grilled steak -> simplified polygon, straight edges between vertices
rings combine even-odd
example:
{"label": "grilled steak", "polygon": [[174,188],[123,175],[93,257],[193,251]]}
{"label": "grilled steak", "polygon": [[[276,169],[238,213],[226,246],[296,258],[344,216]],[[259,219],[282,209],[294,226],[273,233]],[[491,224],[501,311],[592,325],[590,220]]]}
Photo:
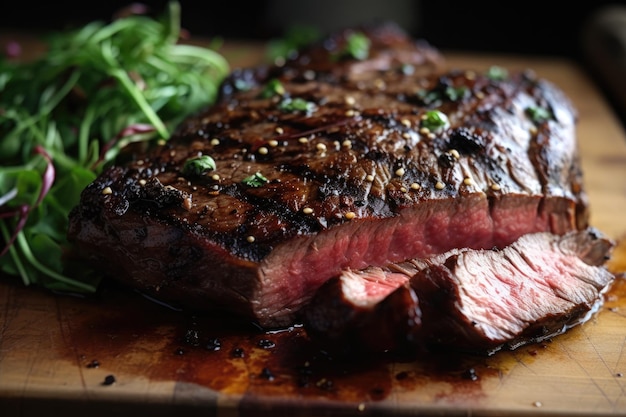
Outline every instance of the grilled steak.
{"label": "grilled steak", "polygon": [[326,282],[305,309],[305,322],[308,334],[325,346],[344,350],[379,351],[435,347],[491,353],[505,346],[512,349],[527,343],[539,341],[552,337],[586,320],[603,302],[603,294],[615,278],[604,266],[614,244],[593,229],[559,235],[546,232],[524,235],[512,244],[500,250],[457,249],[428,259],[416,259],[382,267],[372,267],[359,271],[344,271],[341,275]]}
{"label": "grilled steak", "polygon": [[[283,63],[235,72],[224,84],[219,102],[185,121],[165,144],[108,169],[84,190],[79,206],[70,214],[69,238],[80,252],[119,280],[168,302],[180,302],[191,308],[221,308],[250,317],[265,327],[291,325],[319,287],[346,268],[357,269],[435,255],[457,248],[477,249],[507,246],[525,234],[545,231],[559,235],[588,226],[587,203],[582,184],[575,133],[576,111],[558,88],[530,73],[491,73],[442,69],[443,61],[435,49],[422,42],[415,42],[391,25],[362,31],[346,30],[307,49]],[[366,57],[349,47],[354,43],[369,46]]]}

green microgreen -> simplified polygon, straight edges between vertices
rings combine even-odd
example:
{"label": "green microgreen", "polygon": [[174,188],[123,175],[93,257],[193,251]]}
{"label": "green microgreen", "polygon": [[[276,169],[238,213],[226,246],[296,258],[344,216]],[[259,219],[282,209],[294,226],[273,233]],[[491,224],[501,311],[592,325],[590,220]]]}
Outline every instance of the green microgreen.
{"label": "green microgreen", "polygon": [[0,243],[0,272],[20,277],[25,284],[38,284],[57,291],[94,292],[99,280],[86,270],[76,274],[77,278],[68,276],[62,257],[70,246],[66,239],[68,213],[77,205],[82,190],[91,183],[107,164],[113,163],[123,148],[131,142],[165,140],[184,117],[215,101],[220,83],[229,71],[228,63],[214,48],[180,44],[180,5],[172,0],[161,19],[133,13],[109,22],[92,22],[78,29],[48,34],[45,53],[35,59],[23,61],[0,57]]}

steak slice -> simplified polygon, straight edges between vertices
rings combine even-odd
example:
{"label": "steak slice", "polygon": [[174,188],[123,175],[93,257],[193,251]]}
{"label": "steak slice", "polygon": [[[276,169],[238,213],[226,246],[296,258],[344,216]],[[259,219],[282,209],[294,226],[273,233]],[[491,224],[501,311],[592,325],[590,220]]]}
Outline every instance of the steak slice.
{"label": "steak slice", "polygon": [[547,339],[588,320],[603,302],[603,295],[615,278],[604,266],[614,244],[593,229],[583,231],[576,231],[560,236],[545,232],[524,235],[506,248],[487,250],[458,249],[427,259],[407,261],[385,267],[372,267],[359,271],[346,271],[325,283],[305,310],[305,325],[309,335],[323,345],[334,350],[360,350],[377,351],[402,350],[417,346],[424,348],[435,346],[458,350],[492,353],[504,347],[514,349],[522,345]]}
{"label": "steak slice", "polygon": [[[368,58],[362,60],[345,55],[345,46],[354,30],[326,40],[286,63],[235,74],[226,82],[219,102],[185,121],[168,142],[108,169],[83,191],[79,205],[71,212],[68,238],[82,255],[116,279],[160,299],[198,309],[221,308],[252,318],[265,328],[292,325],[302,309],[324,282],[347,268],[357,269],[435,255],[458,247],[474,249],[504,247],[525,234],[543,231],[559,234],[587,227],[588,216],[575,135],[576,111],[558,88],[526,71],[498,77],[472,71],[440,70],[440,55],[433,49],[388,28],[363,32],[372,40]],[[215,160],[215,169],[192,171],[184,167],[202,155]]]}

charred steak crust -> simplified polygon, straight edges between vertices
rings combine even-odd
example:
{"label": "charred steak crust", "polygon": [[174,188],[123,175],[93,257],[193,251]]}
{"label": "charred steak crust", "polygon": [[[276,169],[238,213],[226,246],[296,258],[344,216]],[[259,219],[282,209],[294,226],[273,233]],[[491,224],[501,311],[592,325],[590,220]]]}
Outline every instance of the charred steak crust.
{"label": "charred steak crust", "polygon": [[[408,37],[392,26],[365,31],[371,42],[368,59],[359,60],[343,53],[350,31],[342,32],[312,47],[283,64],[236,72],[225,82],[219,102],[184,122],[170,140],[125,164],[109,168],[84,190],[79,204],[70,215],[69,238],[83,254],[119,280],[169,302],[180,301],[191,308],[222,308],[250,317],[266,328],[291,324],[318,287],[345,268],[361,268],[429,256],[457,247],[480,248],[504,247],[526,233],[545,231],[561,234],[588,226],[588,217],[575,136],[576,111],[558,88],[526,71],[498,78],[472,71],[442,70],[443,59],[434,48]],[[215,168],[198,174],[184,171],[186,161],[206,154],[215,160]]]}

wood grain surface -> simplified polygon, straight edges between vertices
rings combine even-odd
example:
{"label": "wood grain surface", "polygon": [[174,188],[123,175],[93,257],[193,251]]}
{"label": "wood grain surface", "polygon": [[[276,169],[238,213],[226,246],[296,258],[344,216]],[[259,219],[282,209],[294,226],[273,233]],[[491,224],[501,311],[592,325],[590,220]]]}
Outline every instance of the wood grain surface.
{"label": "wood grain surface", "polygon": [[[626,136],[614,113],[583,72],[570,62],[556,59],[503,56],[480,56],[447,52],[448,67],[482,70],[495,64],[510,68],[529,68],[561,87],[579,109],[579,140],[593,224],[619,243],[609,265],[619,276],[602,309],[591,320],[548,342],[497,353],[490,357],[440,353],[421,357],[334,358],[312,347],[302,327],[269,334],[232,318],[188,314],[172,310],[110,284],[93,298],[79,298],[49,294],[6,277],[0,279],[0,417],[82,416],[263,416],[374,415],[405,416],[426,415],[517,416],[626,415],[626,285],[620,273],[626,269],[626,246],[621,242],[626,233]],[[233,63],[248,64],[261,58],[258,48],[227,43],[227,54]]]}

